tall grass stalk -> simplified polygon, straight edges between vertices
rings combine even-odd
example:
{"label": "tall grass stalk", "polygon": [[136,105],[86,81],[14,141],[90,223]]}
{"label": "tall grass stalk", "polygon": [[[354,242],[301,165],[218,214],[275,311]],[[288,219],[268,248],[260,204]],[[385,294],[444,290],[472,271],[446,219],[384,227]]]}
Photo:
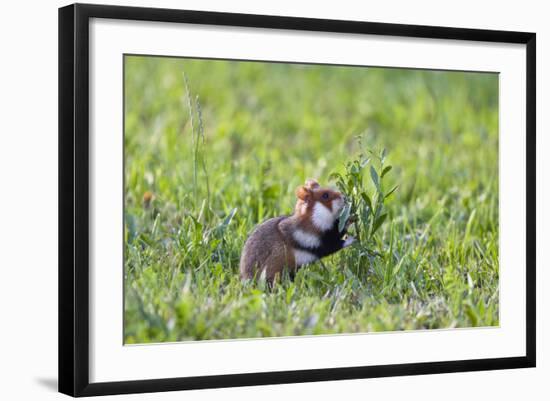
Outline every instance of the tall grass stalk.
{"label": "tall grass stalk", "polygon": [[[198,175],[199,167],[202,171],[205,179],[206,195],[206,202],[204,215],[207,220],[211,213],[210,194],[210,185],[204,149],[205,145],[204,125],[202,115],[202,110],[198,96],[195,97],[195,101],[193,102],[188,76],[183,72],[184,83],[186,95],[186,100],[189,116],[190,127],[191,129],[193,165],[193,191],[196,208],[199,204],[199,188]],[[195,124],[195,113],[197,118],[197,124]]]}

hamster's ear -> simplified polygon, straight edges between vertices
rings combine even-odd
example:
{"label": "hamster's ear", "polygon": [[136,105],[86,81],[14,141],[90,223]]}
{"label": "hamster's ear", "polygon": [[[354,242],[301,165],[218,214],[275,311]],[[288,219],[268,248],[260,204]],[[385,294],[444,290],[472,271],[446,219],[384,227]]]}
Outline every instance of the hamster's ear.
{"label": "hamster's ear", "polygon": [[306,186],[301,186],[296,189],[296,196],[303,201],[307,202],[308,201],[311,199],[311,190],[305,187]]}
{"label": "hamster's ear", "polygon": [[320,185],[316,180],[312,179],[307,179],[305,183],[305,187],[311,190],[312,190],[316,189],[320,187]]}

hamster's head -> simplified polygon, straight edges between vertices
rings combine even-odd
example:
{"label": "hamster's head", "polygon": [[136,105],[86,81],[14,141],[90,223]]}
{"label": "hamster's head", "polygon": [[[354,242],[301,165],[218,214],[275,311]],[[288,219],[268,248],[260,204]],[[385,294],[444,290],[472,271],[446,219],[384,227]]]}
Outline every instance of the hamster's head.
{"label": "hamster's head", "polygon": [[336,220],[345,204],[345,196],[340,192],[331,188],[323,187],[316,181],[312,179],[308,179],[303,186],[298,187],[296,191],[297,199],[295,210],[295,214],[304,219],[309,219],[314,227],[320,231],[326,231],[332,228]]}

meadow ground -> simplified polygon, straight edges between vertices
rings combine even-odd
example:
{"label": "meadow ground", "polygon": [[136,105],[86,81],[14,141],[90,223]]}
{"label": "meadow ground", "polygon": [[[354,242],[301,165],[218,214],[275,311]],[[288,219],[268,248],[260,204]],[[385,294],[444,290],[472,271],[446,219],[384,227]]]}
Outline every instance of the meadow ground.
{"label": "meadow ground", "polygon": [[[125,293],[124,338],[126,343],[154,342],[483,326],[499,325],[498,200],[498,76],[493,74],[237,62],[125,56],[125,227],[124,250]],[[326,184],[332,171],[340,173],[346,181],[346,164],[369,150],[388,150],[385,163],[394,167],[384,178],[379,192],[386,194],[397,184],[399,188],[384,201],[386,218],[372,239],[300,270],[293,282],[286,278],[270,292],[263,283],[242,283],[237,275],[241,249],[253,226],[270,217],[293,212],[295,188],[311,176]],[[378,191],[367,168],[361,185],[372,195]],[[380,169],[380,160],[373,156],[370,164]]]}

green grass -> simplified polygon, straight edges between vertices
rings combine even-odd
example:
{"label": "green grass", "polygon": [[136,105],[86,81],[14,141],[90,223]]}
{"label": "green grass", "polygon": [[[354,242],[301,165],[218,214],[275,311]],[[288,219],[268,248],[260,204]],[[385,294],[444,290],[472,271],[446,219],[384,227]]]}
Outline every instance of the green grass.
{"label": "green grass", "polygon": [[[151,342],[484,326],[499,325],[498,202],[498,75],[492,74],[192,60],[130,56],[125,60],[125,295],[124,336],[126,344]],[[293,283],[286,278],[270,292],[262,283],[242,283],[237,276],[241,248],[255,225],[272,216],[291,213],[295,202],[294,189],[311,176],[326,185],[331,172],[345,174],[345,165],[367,149],[378,151],[387,149],[386,163],[394,167],[384,178],[382,192],[400,186],[385,202],[384,210],[388,215],[368,246],[380,255],[366,254],[360,244],[300,270]],[[366,168],[364,180],[368,191],[376,191]],[[362,135],[362,146],[355,138]]]}

